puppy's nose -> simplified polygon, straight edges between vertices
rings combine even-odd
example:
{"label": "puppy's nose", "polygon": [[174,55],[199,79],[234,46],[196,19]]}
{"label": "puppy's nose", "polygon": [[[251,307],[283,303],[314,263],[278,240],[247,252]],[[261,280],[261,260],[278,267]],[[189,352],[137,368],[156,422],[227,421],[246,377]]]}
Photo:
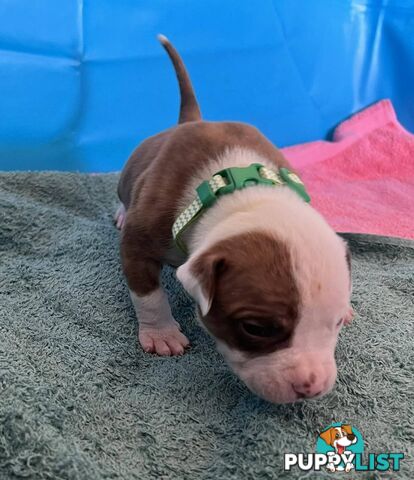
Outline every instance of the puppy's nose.
{"label": "puppy's nose", "polygon": [[319,379],[313,372],[306,381],[302,382],[296,382],[292,384],[293,389],[298,396],[298,398],[310,398],[315,397],[322,393],[324,388],[325,380],[323,379]]}

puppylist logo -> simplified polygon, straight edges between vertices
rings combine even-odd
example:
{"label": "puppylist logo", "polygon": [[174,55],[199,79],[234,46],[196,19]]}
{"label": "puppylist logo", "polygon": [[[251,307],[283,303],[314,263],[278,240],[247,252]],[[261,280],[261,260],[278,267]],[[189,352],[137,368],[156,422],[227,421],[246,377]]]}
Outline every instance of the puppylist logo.
{"label": "puppylist logo", "polygon": [[324,469],[330,472],[341,472],[348,473],[353,471],[357,472],[370,471],[400,471],[400,461],[404,458],[404,453],[369,453],[364,460],[363,456],[364,448],[364,442],[361,433],[354,427],[348,424],[338,423],[333,423],[319,434],[316,445],[316,453],[285,453],[284,458],[284,470],[289,471],[295,468],[304,471],[319,471]]}

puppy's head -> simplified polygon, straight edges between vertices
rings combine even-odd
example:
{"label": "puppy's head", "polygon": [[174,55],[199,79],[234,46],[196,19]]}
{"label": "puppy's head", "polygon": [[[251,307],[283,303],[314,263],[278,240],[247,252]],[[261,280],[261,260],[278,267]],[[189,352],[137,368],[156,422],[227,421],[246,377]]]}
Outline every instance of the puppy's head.
{"label": "puppy's head", "polygon": [[326,430],[320,434],[320,437],[329,445],[335,448],[340,451],[346,449],[340,447],[346,447],[351,445],[357,442],[357,439],[350,425],[344,424],[338,427],[332,427]]}
{"label": "puppy's head", "polygon": [[318,225],[309,234],[309,241],[302,241],[299,236],[294,234],[289,238],[281,238],[269,230],[259,230],[234,235],[199,249],[177,271],[177,276],[185,288],[198,303],[201,323],[216,340],[217,347],[233,370],[253,392],[270,401],[278,403],[292,402],[302,398],[320,396],[331,390],[336,378],[336,368],[334,353],[338,333],[342,325],[350,320],[350,274],[346,259],[347,253],[345,243],[326,224],[324,233],[318,232]]}

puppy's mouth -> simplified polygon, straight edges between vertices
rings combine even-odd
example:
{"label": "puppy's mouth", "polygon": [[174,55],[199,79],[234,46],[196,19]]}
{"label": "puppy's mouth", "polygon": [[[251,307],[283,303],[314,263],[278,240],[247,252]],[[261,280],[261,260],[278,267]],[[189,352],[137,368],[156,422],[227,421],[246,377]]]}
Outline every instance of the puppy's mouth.
{"label": "puppy's mouth", "polygon": [[269,402],[279,404],[295,403],[310,400],[318,400],[332,390],[336,376],[336,369],[333,361],[329,371],[330,362],[324,362],[329,364],[326,371],[322,369],[321,374],[325,380],[306,385],[301,388],[296,388],[294,382],[296,378],[294,374],[297,369],[297,364],[306,364],[305,360],[301,360],[300,353],[292,352],[287,349],[274,354],[253,358],[238,350],[229,348],[224,342],[216,339],[217,351],[222,354],[228,365],[252,393]]}
{"label": "puppy's mouth", "polygon": [[345,450],[345,446],[339,445],[337,445],[337,452],[339,455],[343,454]]}
{"label": "puppy's mouth", "polygon": [[320,390],[316,392],[308,394],[298,391],[293,387],[292,386],[293,393],[294,391],[295,401],[299,401],[316,399],[321,397],[326,393],[324,390]]}

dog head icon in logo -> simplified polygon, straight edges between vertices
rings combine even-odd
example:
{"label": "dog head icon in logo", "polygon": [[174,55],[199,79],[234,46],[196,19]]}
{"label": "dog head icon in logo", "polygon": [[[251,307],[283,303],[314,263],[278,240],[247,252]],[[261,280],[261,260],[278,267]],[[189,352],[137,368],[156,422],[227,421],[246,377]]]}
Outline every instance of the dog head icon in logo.
{"label": "dog head icon in logo", "polygon": [[331,427],[320,434],[320,436],[327,444],[331,446],[335,449],[336,453],[341,454],[345,452],[346,448],[353,444],[357,443],[357,439],[350,425],[343,424],[337,427]]}
{"label": "dog head icon in logo", "polygon": [[330,472],[341,471],[350,472],[354,467],[353,460],[356,453],[363,453],[363,440],[361,435],[357,429],[348,424],[335,423],[319,434],[316,451],[319,453],[325,453],[331,458],[326,467]]}

